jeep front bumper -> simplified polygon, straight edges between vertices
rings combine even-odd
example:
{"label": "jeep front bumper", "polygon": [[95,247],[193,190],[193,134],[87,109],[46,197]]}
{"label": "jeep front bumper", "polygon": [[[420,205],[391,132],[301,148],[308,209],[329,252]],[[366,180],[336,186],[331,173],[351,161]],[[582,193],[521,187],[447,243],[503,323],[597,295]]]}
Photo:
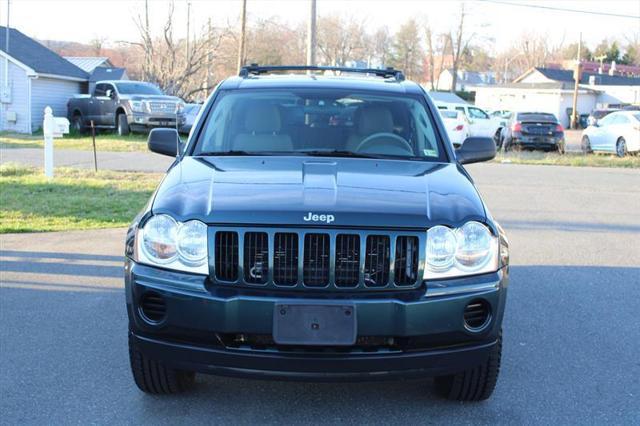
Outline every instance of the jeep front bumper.
{"label": "jeep front bumper", "polygon": [[[147,355],[175,368],[206,373],[247,377],[327,381],[381,379],[396,377],[414,378],[455,373],[483,362],[496,342],[501,326],[506,297],[508,274],[506,269],[490,274],[429,283],[419,290],[396,292],[374,292],[339,296],[340,302],[355,305],[358,340],[354,346],[330,347],[276,345],[271,339],[274,307],[282,302],[327,303],[332,295],[314,293],[217,288],[201,276],[169,271],[138,264],[127,258],[125,266],[126,294],[130,328],[130,342]],[[479,301],[487,305],[490,313],[485,324],[477,329],[470,329],[465,322],[465,308]],[[144,310],[149,307],[162,307],[162,316],[151,320]]]}

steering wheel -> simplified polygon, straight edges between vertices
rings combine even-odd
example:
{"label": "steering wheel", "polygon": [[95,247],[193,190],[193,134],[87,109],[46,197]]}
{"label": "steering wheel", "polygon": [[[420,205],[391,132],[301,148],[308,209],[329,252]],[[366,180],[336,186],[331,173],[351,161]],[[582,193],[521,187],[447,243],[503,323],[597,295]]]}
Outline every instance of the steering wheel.
{"label": "steering wheel", "polygon": [[[378,151],[368,151],[368,149],[372,148],[383,140],[386,142],[390,142],[390,144],[385,144],[386,147],[395,148],[391,150],[396,152],[389,153],[388,154],[395,155],[408,155],[413,156],[414,152],[410,144],[402,137],[393,133],[385,132],[381,132],[372,134],[365,138],[358,146],[355,151],[358,152],[365,152],[383,154],[387,153]],[[397,153],[398,150],[402,151],[401,153]]]}

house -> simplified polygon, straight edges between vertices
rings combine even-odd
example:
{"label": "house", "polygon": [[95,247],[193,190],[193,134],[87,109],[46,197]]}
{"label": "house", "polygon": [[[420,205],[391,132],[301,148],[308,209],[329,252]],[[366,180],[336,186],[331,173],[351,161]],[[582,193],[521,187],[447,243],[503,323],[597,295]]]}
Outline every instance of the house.
{"label": "house", "polygon": [[6,27],[0,27],[0,106],[0,131],[13,131],[23,133],[30,133],[40,128],[42,124],[45,106],[50,106],[55,116],[67,116],[66,105],[68,100],[72,95],[86,92],[89,75],[84,71],[44,46],[15,29],[9,29],[9,49],[6,51]]}
{"label": "house", "polygon": [[[491,72],[477,72],[461,70],[456,71],[457,77],[455,91],[471,91],[470,89],[476,86],[496,85],[495,73]],[[453,69],[448,69],[441,72],[437,80],[436,87],[437,90],[450,90],[453,83]]]}
{"label": "house", "polygon": [[106,80],[128,80],[125,68],[116,67],[111,63],[107,57],[63,57],[67,60],[80,68],[89,74],[89,78],[88,93],[93,93],[94,88],[97,81]]}
{"label": "house", "polygon": [[[563,126],[568,127],[570,122],[570,114],[572,107],[575,82],[573,78],[573,71],[569,70],[536,67],[529,70],[519,77],[512,83],[496,86],[476,87],[476,105],[489,110],[497,110],[504,109],[516,111],[532,111],[553,113],[559,119]],[[578,114],[588,114],[593,110],[611,105],[628,104],[640,104],[640,78],[584,72],[581,77],[578,88],[577,107]]]}
{"label": "house", "polygon": [[445,103],[459,104],[463,104],[467,103],[465,100],[455,94],[450,92],[428,91],[429,95],[434,102]]}

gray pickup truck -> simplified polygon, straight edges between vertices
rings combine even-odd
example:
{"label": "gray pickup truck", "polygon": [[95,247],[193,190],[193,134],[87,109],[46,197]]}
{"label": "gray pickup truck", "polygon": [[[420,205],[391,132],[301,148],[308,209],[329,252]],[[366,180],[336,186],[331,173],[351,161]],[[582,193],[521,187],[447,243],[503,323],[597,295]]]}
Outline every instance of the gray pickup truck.
{"label": "gray pickup truck", "polygon": [[93,123],[96,128],[115,129],[119,135],[126,135],[133,131],[146,131],[152,128],[161,127],[170,127],[174,128],[182,126],[185,120],[183,111],[185,103],[178,97],[164,95],[160,89],[154,85],[149,83],[136,81],[98,81],[93,93],[89,95],[79,95],[72,98],[68,101],[68,115],[72,128],[79,132],[83,131]]}

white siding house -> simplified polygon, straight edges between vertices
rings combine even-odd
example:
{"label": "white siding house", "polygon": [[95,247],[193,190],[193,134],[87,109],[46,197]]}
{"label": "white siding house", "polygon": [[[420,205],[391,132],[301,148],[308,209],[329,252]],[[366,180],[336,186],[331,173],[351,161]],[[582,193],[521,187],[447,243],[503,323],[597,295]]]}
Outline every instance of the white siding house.
{"label": "white siding house", "polygon": [[[51,106],[55,116],[67,116],[67,100],[76,94],[85,93],[88,84],[89,74],[79,68],[39,43],[14,29],[9,29],[9,51],[6,50],[6,27],[0,27],[0,131],[10,131],[24,133],[31,133],[41,128],[43,119],[44,107]],[[5,73],[7,67],[9,72]]]}
{"label": "white siding house", "polygon": [[[476,93],[475,103],[480,107],[491,110],[533,111],[553,113],[566,128],[569,124],[569,116],[567,111],[572,108],[574,85],[573,72],[569,70],[542,68],[532,68],[510,84],[487,87],[475,87]],[[640,105],[640,78],[588,73],[584,72],[580,81],[577,102],[577,113],[582,114],[587,114],[598,108],[606,107],[610,105],[633,104]]]}
{"label": "white siding house", "polygon": [[44,110],[47,105],[52,108],[54,116],[67,117],[67,102],[73,95],[83,93],[83,83],[75,81],[47,78],[38,78],[31,81],[31,91],[32,129],[35,130],[42,126],[44,115]]}
{"label": "white siding house", "polygon": [[[23,69],[11,62],[8,62],[8,76],[9,86],[5,91],[9,98],[5,98],[0,107],[0,130],[12,131],[20,133],[31,133],[31,119],[30,96],[29,96],[31,80]],[[4,85],[5,79],[5,63],[0,64],[0,84]]]}
{"label": "white siding house", "polygon": [[[531,111],[550,113],[555,115],[563,126],[568,127],[570,121],[566,110],[572,107],[573,90],[569,89],[561,84],[535,83],[515,84],[489,87],[480,87],[476,88],[475,104],[485,109],[490,110]],[[579,92],[577,110],[582,113],[592,111],[596,106],[597,92],[582,88]]]}

